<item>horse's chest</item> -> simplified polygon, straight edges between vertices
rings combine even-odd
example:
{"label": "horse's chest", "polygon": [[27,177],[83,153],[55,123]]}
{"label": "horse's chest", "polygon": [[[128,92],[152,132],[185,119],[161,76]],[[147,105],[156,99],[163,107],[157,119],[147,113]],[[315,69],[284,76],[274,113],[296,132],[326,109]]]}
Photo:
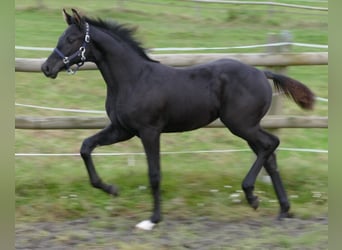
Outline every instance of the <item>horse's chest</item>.
{"label": "horse's chest", "polygon": [[138,109],[137,105],[131,103],[131,102],[127,101],[109,100],[107,98],[106,105],[106,111],[108,116],[112,123],[116,123],[118,125],[122,127],[130,130],[134,129],[135,125],[134,124],[134,120],[138,119],[139,110]]}

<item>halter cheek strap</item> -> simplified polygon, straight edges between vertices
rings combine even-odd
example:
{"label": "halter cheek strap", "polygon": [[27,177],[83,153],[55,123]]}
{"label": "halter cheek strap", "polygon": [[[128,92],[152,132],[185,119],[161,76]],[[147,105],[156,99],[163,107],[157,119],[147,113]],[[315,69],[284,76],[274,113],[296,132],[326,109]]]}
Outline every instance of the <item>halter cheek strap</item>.
{"label": "halter cheek strap", "polygon": [[[89,25],[86,21],[85,23],[86,29],[86,33],[82,45],[79,49],[79,50],[69,56],[65,56],[57,47],[53,50],[62,58],[64,64],[65,64],[67,72],[70,74],[75,74],[81,66],[83,66],[84,63],[86,59],[85,55],[87,43],[88,45],[90,41],[89,29]],[[77,57],[81,57],[81,61],[77,63],[77,68],[74,70],[70,68],[70,61]]]}

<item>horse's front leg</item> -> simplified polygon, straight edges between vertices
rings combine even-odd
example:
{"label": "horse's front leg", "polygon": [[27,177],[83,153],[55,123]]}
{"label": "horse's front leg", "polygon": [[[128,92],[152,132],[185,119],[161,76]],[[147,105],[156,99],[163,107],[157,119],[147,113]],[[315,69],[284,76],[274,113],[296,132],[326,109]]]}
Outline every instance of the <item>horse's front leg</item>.
{"label": "horse's front leg", "polygon": [[160,164],[160,132],[151,129],[144,131],[140,132],[139,135],[142,141],[147,158],[149,180],[153,198],[153,211],[149,221],[144,221],[136,226],[148,230],[152,229],[155,224],[161,221],[161,217],[160,184],[161,179]]}
{"label": "horse's front leg", "polygon": [[100,189],[107,193],[117,196],[118,195],[118,191],[116,187],[112,185],[109,185],[103,182],[97,173],[91,156],[91,152],[98,146],[114,144],[114,143],[130,139],[132,135],[119,127],[115,127],[111,124],[105,128],[101,131],[94,135],[84,140],[81,147],[80,153],[86,167],[89,177],[91,185],[96,188]]}

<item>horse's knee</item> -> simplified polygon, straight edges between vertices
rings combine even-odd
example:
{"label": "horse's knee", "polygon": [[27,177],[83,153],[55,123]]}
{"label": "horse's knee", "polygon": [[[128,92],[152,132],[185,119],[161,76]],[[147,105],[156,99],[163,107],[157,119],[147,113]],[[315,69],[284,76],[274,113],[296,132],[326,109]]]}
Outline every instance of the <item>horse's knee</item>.
{"label": "horse's knee", "polygon": [[152,190],[156,190],[159,189],[160,185],[160,175],[158,174],[154,174],[150,175],[150,185],[152,189]]}
{"label": "horse's knee", "polygon": [[93,149],[89,141],[89,139],[85,139],[82,144],[80,149],[80,153],[82,157],[86,157],[90,155]]}
{"label": "horse's knee", "polygon": [[265,153],[265,160],[267,161],[274,152],[278,146],[279,146],[280,142],[279,138],[273,135],[271,135],[265,143],[264,145]]}
{"label": "horse's knee", "polygon": [[277,149],[280,143],[280,139],[277,137],[275,137],[274,142],[274,150],[276,150],[276,147]]}

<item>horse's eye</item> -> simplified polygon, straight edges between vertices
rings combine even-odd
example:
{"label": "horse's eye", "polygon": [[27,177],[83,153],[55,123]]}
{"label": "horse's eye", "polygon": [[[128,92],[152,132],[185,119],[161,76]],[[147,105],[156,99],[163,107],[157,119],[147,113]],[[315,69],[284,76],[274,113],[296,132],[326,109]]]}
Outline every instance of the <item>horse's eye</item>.
{"label": "horse's eye", "polygon": [[70,37],[68,37],[67,40],[69,43],[72,43],[76,40],[74,38]]}

